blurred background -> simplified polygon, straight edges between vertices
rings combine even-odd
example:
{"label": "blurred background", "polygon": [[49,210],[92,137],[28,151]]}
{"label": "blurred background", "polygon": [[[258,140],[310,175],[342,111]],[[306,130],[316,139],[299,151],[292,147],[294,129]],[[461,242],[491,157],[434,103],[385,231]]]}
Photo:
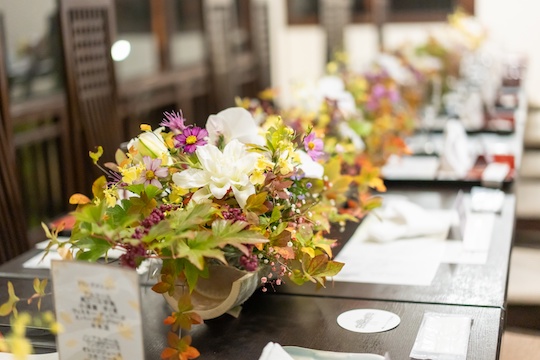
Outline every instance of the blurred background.
{"label": "blurred background", "polygon": [[89,193],[95,171],[87,153],[99,144],[109,151],[104,156],[111,161],[116,146],[139,133],[139,123],[159,124],[164,111],[182,111],[188,122],[204,124],[209,115],[234,104],[235,96],[252,97],[268,87],[276,89],[278,100],[286,106],[293,85],[322,77],[334,51],[343,50],[348,54],[351,67],[360,70],[382,50],[391,50],[407,43],[424,42],[427,37],[446,29],[448,16],[458,7],[474,15],[487,29],[493,49],[501,57],[517,57],[527,62],[527,73],[524,83],[530,108],[540,107],[540,48],[534,35],[540,32],[540,3],[532,0],[296,0],[0,0],[0,22],[2,49],[7,86],[2,91],[3,116],[16,153],[16,175],[31,243],[42,239],[41,221],[53,219],[69,210],[68,197],[75,192]]}

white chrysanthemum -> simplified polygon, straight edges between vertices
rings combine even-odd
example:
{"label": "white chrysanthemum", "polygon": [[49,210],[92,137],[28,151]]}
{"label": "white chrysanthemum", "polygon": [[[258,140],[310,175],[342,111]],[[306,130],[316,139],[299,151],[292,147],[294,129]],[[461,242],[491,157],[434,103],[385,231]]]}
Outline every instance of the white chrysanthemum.
{"label": "white chrysanthemum", "polygon": [[250,177],[255,169],[259,155],[255,153],[251,153],[246,150],[246,146],[238,140],[234,139],[225,146],[223,152],[219,150],[216,146],[209,144],[197,148],[196,154],[201,164],[202,169],[196,169],[192,168],[174,174],[172,178],[175,184],[183,188],[201,188],[195,192],[192,198],[195,202],[201,202],[213,196],[218,199],[222,199],[231,188],[240,206],[244,207],[249,196],[255,193],[255,187],[250,181]]}

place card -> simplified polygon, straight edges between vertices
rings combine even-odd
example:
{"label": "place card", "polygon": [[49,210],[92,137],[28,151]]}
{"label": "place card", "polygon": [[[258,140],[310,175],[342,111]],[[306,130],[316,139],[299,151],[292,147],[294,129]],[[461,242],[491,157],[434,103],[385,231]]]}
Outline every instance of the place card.
{"label": "place card", "polygon": [[350,310],[343,313],[338,316],[337,321],[340,326],[345,329],[353,332],[364,333],[375,333],[387,331],[393,329],[399,325],[401,320],[397,314],[388,311],[376,309],[353,309],[355,310]]}
{"label": "place card", "polygon": [[62,325],[63,331],[57,336],[57,347],[60,359],[77,359],[81,358],[110,360],[117,359],[144,359],[141,312],[139,288],[139,277],[136,271],[124,268],[79,261],[51,261],[51,271],[57,321]]}
{"label": "place card", "polygon": [[463,249],[467,251],[476,251],[487,252],[490,246],[496,218],[496,215],[492,212],[473,212],[472,207],[473,198],[471,197],[465,198],[461,190],[456,198],[455,205],[459,218],[459,226],[461,238],[463,245]]}

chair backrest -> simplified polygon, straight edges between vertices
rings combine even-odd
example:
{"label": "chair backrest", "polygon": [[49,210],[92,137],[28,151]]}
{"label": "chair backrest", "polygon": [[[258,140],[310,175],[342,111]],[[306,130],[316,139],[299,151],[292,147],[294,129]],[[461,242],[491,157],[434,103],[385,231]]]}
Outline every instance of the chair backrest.
{"label": "chair backrest", "polygon": [[251,0],[251,27],[253,47],[257,61],[258,71],[258,84],[261,90],[271,86],[270,38],[269,27],[268,0]]}
{"label": "chair backrest", "polygon": [[256,96],[257,92],[270,85],[270,67],[269,44],[267,0],[204,0],[204,24],[210,58],[212,76],[216,102],[219,109],[234,105],[234,97],[239,96]]}
{"label": "chair backrest", "polygon": [[[13,139],[13,129],[10,119],[9,94],[7,82],[5,58],[5,45],[3,36],[0,36],[0,165],[0,208],[0,264],[24,252],[29,249],[29,245],[23,207],[22,198],[19,186],[16,163],[15,162],[15,149]],[[4,34],[3,19],[0,13],[0,33]]]}
{"label": "chair backrest", "polygon": [[344,50],[344,30],[346,26],[350,22],[352,15],[352,0],[319,0],[321,19],[321,23],[326,33],[327,41],[326,52],[327,60],[331,60],[335,52]]}
{"label": "chair backrest", "polygon": [[233,62],[233,39],[231,32],[234,26],[235,17],[233,0],[204,0],[204,23],[208,49],[209,51],[214,90],[215,101],[218,109],[222,109],[232,105],[234,102],[234,98],[239,92],[239,84],[234,80],[237,76]]}
{"label": "chair backrest", "polygon": [[[73,123],[80,126],[87,146],[91,150],[100,145],[105,149],[103,159],[107,161],[113,160],[115,151],[125,139],[121,122],[118,112],[117,90],[114,66],[110,51],[115,27],[114,5],[113,0],[60,0],[61,29],[63,44],[69,108]],[[75,127],[75,137],[80,134]]]}

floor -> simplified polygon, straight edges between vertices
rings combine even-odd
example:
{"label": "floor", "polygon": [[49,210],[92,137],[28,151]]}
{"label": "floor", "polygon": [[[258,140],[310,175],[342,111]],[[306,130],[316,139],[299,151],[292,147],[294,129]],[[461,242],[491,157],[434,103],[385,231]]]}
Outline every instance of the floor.
{"label": "floor", "polygon": [[516,196],[516,229],[509,276],[506,327],[501,348],[500,360],[517,360],[540,359],[540,109],[529,110],[524,140],[524,151],[520,169],[514,188]]}

